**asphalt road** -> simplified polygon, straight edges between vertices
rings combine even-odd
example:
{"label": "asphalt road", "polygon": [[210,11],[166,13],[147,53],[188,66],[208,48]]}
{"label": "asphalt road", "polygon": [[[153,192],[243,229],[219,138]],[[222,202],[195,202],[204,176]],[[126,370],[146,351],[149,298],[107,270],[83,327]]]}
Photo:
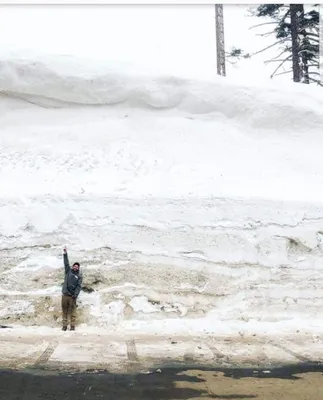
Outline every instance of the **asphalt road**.
{"label": "asphalt road", "polygon": [[283,367],[270,370],[240,369],[186,369],[170,368],[162,370],[156,370],[150,373],[124,374],[114,374],[103,372],[74,373],[31,369],[27,371],[0,370],[0,399],[11,400],[79,400],[83,399],[90,400],[158,400],[193,399],[201,398],[206,399],[230,399],[301,400],[318,400],[323,398],[323,366],[303,364]]}

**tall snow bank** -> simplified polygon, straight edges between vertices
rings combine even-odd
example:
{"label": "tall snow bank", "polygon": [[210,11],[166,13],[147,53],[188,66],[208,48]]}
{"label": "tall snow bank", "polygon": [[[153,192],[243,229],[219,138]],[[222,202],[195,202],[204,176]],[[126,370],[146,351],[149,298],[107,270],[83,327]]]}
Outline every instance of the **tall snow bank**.
{"label": "tall snow bank", "polygon": [[323,97],[320,89],[296,85],[284,87],[268,86],[254,87],[231,82],[227,79],[217,77],[210,81],[187,79],[176,76],[156,76],[147,70],[129,65],[115,63],[96,65],[85,63],[80,59],[68,57],[55,58],[45,57],[32,59],[7,56],[0,59],[0,93],[27,100],[44,107],[63,107],[67,105],[110,105],[123,104],[132,107],[162,109],[175,109],[192,114],[203,114],[216,113],[237,122],[264,129],[312,130],[320,128],[323,123]]}
{"label": "tall snow bank", "polygon": [[143,323],[149,319],[149,328],[167,324],[167,332],[175,329],[169,318],[176,320],[176,331],[187,332],[187,326],[205,327],[242,326],[256,321],[258,332],[266,324],[267,330],[289,325],[290,332],[295,333],[295,326],[303,326],[310,332],[318,329],[323,304],[321,271],[322,267],[323,182],[322,135],[323,110],[320,90],[299,85],[284,88],[268,87],[250,87],[218,78],[207,82],[172,76],[154,76],[149,71],[117,65],[89,66],[71,58],[33,60],[3,56],[0,65],[0,180],[1,184],[0,201],[0,314],[7,323],[58,325],[60,321],[59,295],[63,276],[61,249],[65,243],[69,248],[71,259],[81,261],[88,293],[83,290],[79,301],[81,322],[110,328],[113,323],[145,329]]}

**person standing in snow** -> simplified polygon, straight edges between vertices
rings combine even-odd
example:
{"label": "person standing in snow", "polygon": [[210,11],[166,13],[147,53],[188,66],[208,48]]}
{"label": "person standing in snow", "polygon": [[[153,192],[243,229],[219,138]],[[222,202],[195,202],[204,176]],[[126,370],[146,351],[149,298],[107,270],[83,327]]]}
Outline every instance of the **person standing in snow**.
{"label": "person standing in snow", "polygon": [[70,266],[66,247],[63,251],[65,273],[65,277],[62,292],[62,321],[63,325],[62,330],[65,331],[67,330],[68,320],[70,317],[70,329],[75,331],[76,315],[76,301],[81,290],[82,280],[82,276],[80,272],[80,265],[77,261],[73,264],[72,269]]}

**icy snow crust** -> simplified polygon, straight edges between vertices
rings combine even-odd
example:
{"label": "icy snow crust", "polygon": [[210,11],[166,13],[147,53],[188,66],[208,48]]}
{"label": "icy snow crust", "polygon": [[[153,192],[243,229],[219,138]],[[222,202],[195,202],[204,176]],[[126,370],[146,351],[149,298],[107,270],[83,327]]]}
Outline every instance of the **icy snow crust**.
{"label": "icy snow crust", "polygon": [[83,268],[85,289],[79,298],[80,323],[111,330],[199,333],[203,332],[235,334],[239,331],[276,333],[301,331],[311,333],[322,330],[323,291],[322,265],[323,245],[323,168],[322,149],[323,103],[321,92],[315,88],[289,86],[285,88],[244,86],[219,78],[207,82],[172,76],[155,76],[128,66],[86,66],[77,59],[63,58],[35,60],[10,58],[0,61],[0,237],[0,323],[60,326],[60,293],[63,276],[61,249],[65,244],[69,247],[71,260],[80,261]]}

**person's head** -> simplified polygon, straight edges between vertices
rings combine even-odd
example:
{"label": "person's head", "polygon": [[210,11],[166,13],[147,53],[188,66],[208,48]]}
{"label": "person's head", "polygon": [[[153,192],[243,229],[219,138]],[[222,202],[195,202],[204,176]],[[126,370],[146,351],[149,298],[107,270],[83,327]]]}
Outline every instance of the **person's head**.
{"label": "person's head", "polygon": [[80,264],[77,262],[75,262],[72,267],[72,270],[76,272],[78,272],[80,268]]}

